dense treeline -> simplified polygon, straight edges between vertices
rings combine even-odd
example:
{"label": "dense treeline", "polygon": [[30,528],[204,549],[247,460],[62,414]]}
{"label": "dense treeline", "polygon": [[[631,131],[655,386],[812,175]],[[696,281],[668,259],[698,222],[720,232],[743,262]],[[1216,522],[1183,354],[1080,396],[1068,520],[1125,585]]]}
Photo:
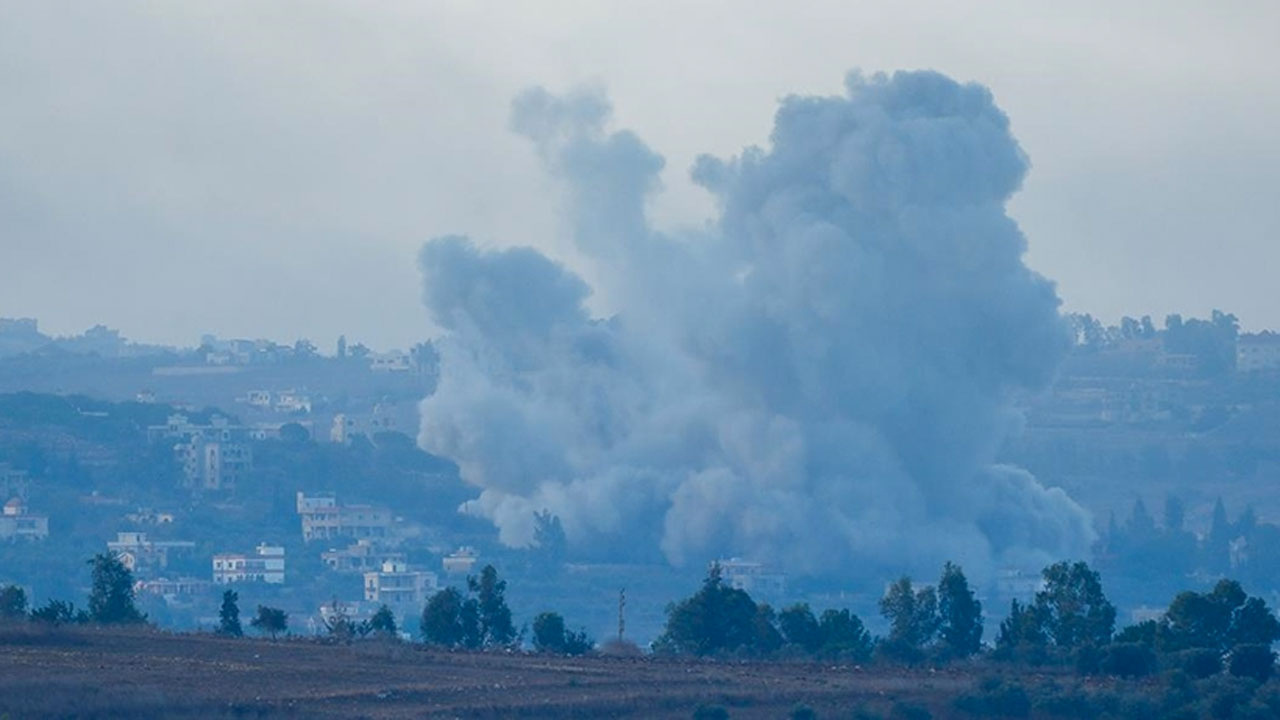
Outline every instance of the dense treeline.
{"label": "dense treeline", "polygon": [[[860,617],[846,609],[827,609],[817,614],[804,602],[777,611],[724,581],[719,565],[712,565],[698,592],[668,606],[666,628],[652,646],[654,653],[705,657],[766,658],[806,657],[867,663],[940,664],[984,655],[994,662],[1072,667],[1079,673],[1139,677],[1175,667],[1199,679],[1223,672],[1265,681],[1272,676],[1275,656],[1270,647],[1280,638],[1280,622],[1262,597],[1251,596],[1234,580],[1222,579],[1209,592],[1180,591],[1160,617],[1116,630],[1116,609],[1105,595],[1099,574],[1084,562],[1059,562],[1043,569],[1041,589],[1028,602],[1012,601],[991,645],[984,645],[984,612],[960,566],[947,562],[936,585],[920,586],[905,576],[890,584],[878,605],[888,627],[884,637],[873,637]],[[506,600],[507,583],[490,564],[467,580],[465,592],[449,586],[433,595],[422,610],[419,627],[424,643],[456,649],[523,648],[530,628],[517,629]],[[24,591],[16,586],[0,587],[0,618],[52,623],[144,624],[147,618],[135,605],[133,575],[116,556],[106,552],[92,557],[92,587],[86,610],[56,599],[30,609]],[[547,610],[533,618],[531,642],[534,650],[578,655],[596,647],[585,631],[569,631],[561,615]],[[364,623],[353,623],[336,602],[324,621],[328,636],[348,641],[369,635],[400,637],[394,614],[386,605]],[[218,633],[230,636],[243,635],[236,591],[224,591]],[[273,637],[288,631],[287,613],[261,605],[249,625]]]}

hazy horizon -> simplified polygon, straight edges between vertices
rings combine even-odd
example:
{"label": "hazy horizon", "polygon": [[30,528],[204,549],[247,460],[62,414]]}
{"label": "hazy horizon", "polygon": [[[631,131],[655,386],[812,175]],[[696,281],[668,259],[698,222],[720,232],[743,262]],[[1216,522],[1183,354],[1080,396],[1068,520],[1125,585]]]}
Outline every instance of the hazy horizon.
{"label": "hazy horizon", "polygon": [[[1259,2],[1227,15],[1193,3],[1164,4],[1157,13],[1090,2],[1070,6],[1002,2],[975,11],[936,4],[709,4],[611,7],[568,2],[521,7],[463,3],[375,7],[338,2],[197,4],[0,2],[0,77],[10,101],[0,123],[0,224],[6,260],[0,267],[0,316],[37,316],[48,333],[71,334],[101,322],[141,341],[192,344],[203,334],[310,339],[325,348],[341,333],[375,346],[404,346],[433,332],[420,301],[414,253],[431,236],[466,231],[483,246],[530,245],[590,276],[561,236],[555,193],[531,149],[506,128],[511,99],[534,84],[560,92],[586,83],[606,89],[615,107],[614,127],[634,129],[666,160],[649,212],[656,228],[700,227],[714,215],[713,200],[687,177],[696,152],[730,156],[750,145],[764,145],[777,100],[790,94],[839,95],[846,70],[932,69],[991,88],[1032,168],[1008,209],[1029,240],[1028,265],[1056,282],[1066,307],[1113,321],[1120,315],[1206,314],[1215,307],[1237,313],[1245,329],[1280,326],[1280,310],[1261,292],[1279,255],[1280,211],[1270,195],[1280,183],[1280,99],[1270,72],[1278,51],[1270,41],[1280,8]],[[593,312],[610,312],[607,298],[591,298]]]}

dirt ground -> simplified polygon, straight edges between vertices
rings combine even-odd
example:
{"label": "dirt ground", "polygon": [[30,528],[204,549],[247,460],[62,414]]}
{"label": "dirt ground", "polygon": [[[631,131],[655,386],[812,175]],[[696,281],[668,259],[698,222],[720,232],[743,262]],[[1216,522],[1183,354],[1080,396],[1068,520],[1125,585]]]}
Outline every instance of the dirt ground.
{"label": "dirt ground", "polygon": [[859,709],[887,716],[895,703],[931,707],[935,717],[947,717],[948,700],[974,684],[963,672],[908,671],[783,662],[727,663],[620,657],[567,658],[503,653],[450,653],[408,644],[368,641],[347,646],[327,645],[311,640],[260,640],[144,631],[20,626],[0,630],[0,716],[15,720],[31,718],[266,717],[381,718],[690,718],[698,705],[719,705],[734,718],[786,718],[799,703],[813,708],[820,717],[850,718]]}

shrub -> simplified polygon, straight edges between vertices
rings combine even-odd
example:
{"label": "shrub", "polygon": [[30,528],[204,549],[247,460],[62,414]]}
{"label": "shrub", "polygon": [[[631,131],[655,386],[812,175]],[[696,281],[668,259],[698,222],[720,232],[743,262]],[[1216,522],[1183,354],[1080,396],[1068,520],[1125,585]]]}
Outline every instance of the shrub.
{"label": "shrub", "polygon": [[1203,679],[1216,675],[1222,671],[1222,657],[1219,651],[1211,649],[1202,648],[1188,650],[1178,654],[1175,660],[1177,667],[1192,677],[1198,679]]}
{"label": "shrub", "polygon": [[1122,677],[1141,677],[1151,674],[1156,668],[1156,658],[1154,652],[1146,645],[1139,643],[1115,643],[1104,648],[1099,666],[1100,670],[1103,674]]}
{"label": "shrub", "polygon": [[979,717],[998,717],[1021,718],[1030,717],[1031,701],[1026,691],[1020,684],[1003,682],[1000,678],[992,678],[983,681],[978,692],[961,695],[954,702],[956,709]]}
{"label": "shrub", "polygon": [[1265,682],[1273,675],[1276,656],[1269,646],[1252,644],[1237,645],[1231,652],[1229,670],[1230,674],[1236,677],[1246,677],[1255,679],[1261,682]]}

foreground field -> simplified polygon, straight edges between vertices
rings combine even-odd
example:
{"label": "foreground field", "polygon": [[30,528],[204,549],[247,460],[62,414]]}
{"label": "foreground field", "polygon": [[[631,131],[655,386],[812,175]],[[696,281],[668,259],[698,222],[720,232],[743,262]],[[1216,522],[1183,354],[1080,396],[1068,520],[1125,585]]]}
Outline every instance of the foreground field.
{"label": "foreground field", "polygon": [[565,658],[512,654],[448,653],[411,645],[374,642],[335,646],[300,640],[276,642],[142,631],[20,626],[0,630],[0,717],[20,718],[81,717],[148,718],[152,717],[531,718],[689,718],[698,705],[720,705],[735,718],[785,718],[799,703],[813,708],[820,717],[850,717],[857,708],[888,716],[892,707],[930,707],[936,717],[947,717],[947,700],[971,687],[975,681],[961,672],[919,672],[789,663],[719,663],[620,657]]}

